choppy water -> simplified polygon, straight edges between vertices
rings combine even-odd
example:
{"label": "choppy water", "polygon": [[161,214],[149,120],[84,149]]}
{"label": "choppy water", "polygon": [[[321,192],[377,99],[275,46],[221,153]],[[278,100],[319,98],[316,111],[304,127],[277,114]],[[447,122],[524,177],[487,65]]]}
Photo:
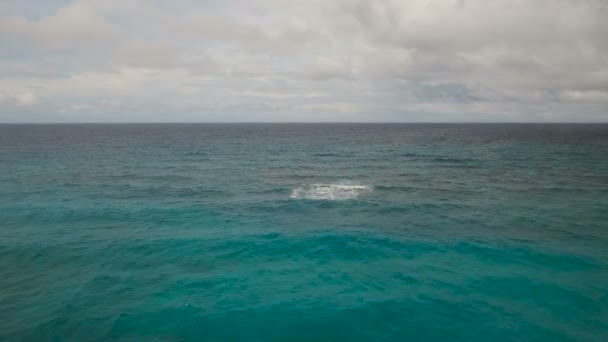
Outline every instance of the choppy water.
{"label": "choppy water", "polygon": [[532,340],[608,340],[608,125],[19,125],[0,125],[0,340],[128,340],[275,341]]}

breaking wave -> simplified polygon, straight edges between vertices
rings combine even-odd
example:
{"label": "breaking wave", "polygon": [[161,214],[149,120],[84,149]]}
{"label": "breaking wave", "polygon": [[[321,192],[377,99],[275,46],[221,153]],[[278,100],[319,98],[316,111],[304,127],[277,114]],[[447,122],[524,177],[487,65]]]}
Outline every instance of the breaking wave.
{"label": "breaking wave", "polygon": [[358,198],[359,196],[372,190],[372,188],[368,186],[362,185],[336,184],[307,184],[293,189],[290,198],[295,199],[324,200],[350,200]]}

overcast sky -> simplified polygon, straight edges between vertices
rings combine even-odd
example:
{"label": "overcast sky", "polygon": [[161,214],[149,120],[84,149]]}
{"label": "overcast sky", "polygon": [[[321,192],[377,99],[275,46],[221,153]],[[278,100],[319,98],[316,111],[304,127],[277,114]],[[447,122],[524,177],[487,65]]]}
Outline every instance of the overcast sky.
{"label": "overcast sky", "polygon": [[573,122],[608,121],[608,0],[314,0],[298,1],[276,0],[170,0],[75,0],[1,0],[0,5],[0,122],[131,122],[328,121],[455,122],[466,121],[564,121]]}

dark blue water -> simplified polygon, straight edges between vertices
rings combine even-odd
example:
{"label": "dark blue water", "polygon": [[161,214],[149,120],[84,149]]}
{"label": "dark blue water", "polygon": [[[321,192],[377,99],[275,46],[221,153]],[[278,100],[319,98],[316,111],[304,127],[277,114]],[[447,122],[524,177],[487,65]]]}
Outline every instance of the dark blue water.
{"label": "dark blue water", "polygon": [[0,340],[58,341],[109,340],[285,341],[522,340],[608,340],[608,125],[166,125],[0,125]]}

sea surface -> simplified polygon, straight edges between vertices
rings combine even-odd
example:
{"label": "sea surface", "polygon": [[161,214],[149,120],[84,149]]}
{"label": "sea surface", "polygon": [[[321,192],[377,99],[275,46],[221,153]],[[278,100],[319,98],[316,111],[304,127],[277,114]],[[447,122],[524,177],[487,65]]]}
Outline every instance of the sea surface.
{"label": "sea surface", "polygon": [[0,125],[0,341],[587,341],[608,341],[608,125],[428,124],[77,124],[69,125]]}

